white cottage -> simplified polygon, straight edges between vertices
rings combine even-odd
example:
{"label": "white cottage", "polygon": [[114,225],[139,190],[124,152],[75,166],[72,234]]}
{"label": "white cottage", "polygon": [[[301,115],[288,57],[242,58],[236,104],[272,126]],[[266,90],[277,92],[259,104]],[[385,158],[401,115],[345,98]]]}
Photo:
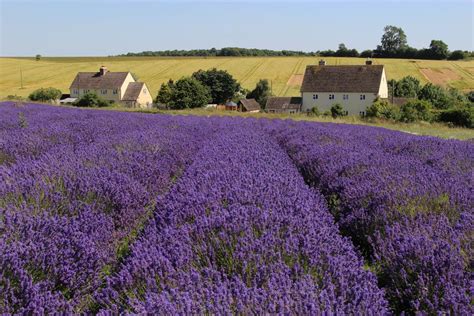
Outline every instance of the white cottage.
{"label": "white cottage", "polygon": [[365,115],[366,109],[377,97],[382,98],[388,98],[388,89],[384,66],[382,65],[374,65],[370,60],[364,65],[342,65],[328,66],[324,61],[320,61],[318,65],[310,65],[306,68],[301,89],[302,103],[302,111],[310,111],[313,107],[317,107],[320,112],[330,110],[331,106],[337,103],[341,104],[345,111],[350,115]]}
{"label": "white cottage", "polygon": [[130,72],[109,72],[106,67],[102,66],[98,72],[79,72],[76,76],[70,87],[70,96],[72,99],[76,99],[89,92],[94,92],[99,96],[105,100],[116,102],[131,107],[138,107],[142,108],[151,106],[153,100],[145,83],[141,82],[136,82]]}

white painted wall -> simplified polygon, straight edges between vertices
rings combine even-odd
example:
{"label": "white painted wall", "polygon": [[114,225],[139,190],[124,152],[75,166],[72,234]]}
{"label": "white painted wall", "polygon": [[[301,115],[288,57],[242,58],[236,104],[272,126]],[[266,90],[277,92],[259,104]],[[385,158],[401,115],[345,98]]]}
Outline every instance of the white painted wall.
{"label": "white painted wall", "polygon": [[388,85],[385,72],[385,69],[383,69],[381,81],[379,90],[378,94],[380,98],[388,98]]}
{"label": "white painted wall", "polygon": [[[303,92],[302,95],[302,111],[305,112],[312,109],[315,105],[321,113],[328,110],[336,103],[340,103],[346,112],[347,110],[349,115],[360,115],[360,112],[365,112],[367,107],[372,104],[377,95],[373,93],[333,93],[323,92],[325,93],[317,92],[312,93],[310,92]],[[319,97],[317,99],[313,99],[313,95],[317,95]],[[329,95],[334,95],[334,99],[329,99]],[[361,95],[365,95],[365,100],[361,100]],[[344,99],[344,95],[348,95],[348,99]]]}

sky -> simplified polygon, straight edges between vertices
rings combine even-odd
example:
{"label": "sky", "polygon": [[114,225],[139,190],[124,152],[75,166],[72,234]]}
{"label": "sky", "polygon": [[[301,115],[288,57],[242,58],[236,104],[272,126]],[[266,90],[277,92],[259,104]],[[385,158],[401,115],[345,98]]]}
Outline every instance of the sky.
{"label": "sky", "polygon": [[0,0],[0,56],[33,56],[37,54],[44,56],[106,56],[132,52],[181,49],[236,47],[313,51],[331,49],[336,50],[339,43],[344,43],[348,48],[365,49],[374,49],[380,42],[384,26],[391,25],[402,27],[407,36],[409,45],[417,48],[428,47],[431,39],[442,39],[451,49],[474,50],[474,0],[453,0],[449,1],[433,0],[398,1],[370,0],[361,1],[337,0],[333,1],[247,0],[222,1],[214,0],[200,1],[166,0]]}

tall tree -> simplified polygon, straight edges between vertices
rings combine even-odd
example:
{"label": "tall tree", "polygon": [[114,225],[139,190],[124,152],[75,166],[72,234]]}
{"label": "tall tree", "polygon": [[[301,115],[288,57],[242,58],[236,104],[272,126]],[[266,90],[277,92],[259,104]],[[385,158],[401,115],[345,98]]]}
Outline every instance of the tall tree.
{"label": "tall tree", "polygon": [[387,25],[384,29],[384,33],[381,40],[381,48],[383,52],[389,55],[394,55],[401,50],[407,47],[407,38],[404,32],[401,28],[395,26]]}
{"label": "tall tree", "polygon": [[177,81],[172,88],[171,99],[168,104],[172,109],[178,109],[195,108],[202,107],[212,100],[209,89],[205,86],[199,81],[194,78],[190,77],[186,77]]}
{"label": "tall tree", "polygon": [[270,85],[267,79],[261,79],[256,85],[255,89],[250,92],[247,96],[247,98],[253,98],[261,105],[262,109],[265,109],[266,104],[267,100],[271,95],[271,90]]}
{"label": "tall tree", "polygon": [[231,74],[224,70],[218,70],[215,68],[206,71],[202,70],[197,71],[191,76],[199,81],[208,88],[211,94],[212,99],[212,103],[222,104],[229,100],[233,98],[236,93],[240,90],[240,84],[233,78]]}
{"label": "tall tree", "polygon": [[441,40],[432,40],[430,44],[430,48],[431,56],[429,57],[436,59],[446,59],[448,56],[448,45]]}
{"label": "tall tree", "polygon": [[172,95],[174,86],[174,82],[170,79],[167,83],[162,83],[156,99],[156,103],[165,105],[169,105],[172,100]]}
{"label": "tall tree", "polygon": [[395,86],[395,96],[398,97],[409,97],[413,98],[417,97],[418,94],[421,88],[419,80],[411,76],[406,76],[397,82]]}

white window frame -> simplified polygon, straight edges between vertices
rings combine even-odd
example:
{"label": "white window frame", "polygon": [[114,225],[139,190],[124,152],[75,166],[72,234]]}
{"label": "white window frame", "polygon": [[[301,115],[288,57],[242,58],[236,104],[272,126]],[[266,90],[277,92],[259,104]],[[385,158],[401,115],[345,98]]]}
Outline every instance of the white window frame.
{"label": "white window frame", "polygon": [[317,100],[318,98],[318,94],[313,94],[313,100]]}
{"label": "white window frame", "polygon": [[101,89],[101,94],[104,94],[102,95],[107,94],[107,89]]}
{"label": "white window frame", "polygon": [[329,94],[329,100],[335,100],[335,95],[333,94]]}
{"label": "white window frame", "polygon": [[145,94],[147,94],[147,89],[145,87],[143,90],[144,95]]}
{"label": "white window frame", "polygon": [[360,100],[365,100],[366,98],[365,94],[361,94],[360,96]]}
{"label": "white window frame", "polygon": [[349,95],[347,94],[343,94],[343,100],[349,100]]}
{"label": "white window frame", "polygon": [[118,89],[113,89],[113,93],[114,95],[118,94]]}

